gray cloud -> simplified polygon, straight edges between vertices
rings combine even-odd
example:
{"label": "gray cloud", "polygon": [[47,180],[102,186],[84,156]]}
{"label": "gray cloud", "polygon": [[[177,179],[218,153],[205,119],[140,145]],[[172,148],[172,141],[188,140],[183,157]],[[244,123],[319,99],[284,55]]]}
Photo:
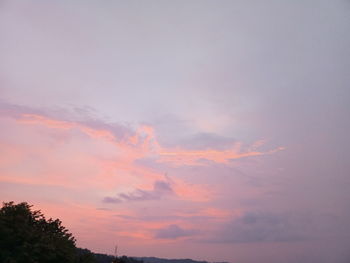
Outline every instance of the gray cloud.
{"label": "gray cloud", "polygon": [[174,225],[168,225],[170,226],[161,229],[157,229],[155,232],[155,237],[161,239],[175,239],[181,237],[192,236],[198,233],[198,231],[194,229],[184,229],[178,226],[179,225],[172,224]]}
{"label": "gray cloud", "polygon": [[291,215],[262,212],[248,212],[240,217],[228,223],[222,227],[217,235],[212,241],[220,243],[244,243],[267,242],[292,242],[305,240],[307,237],[304,232],[310,222],[304,218]]}
{"label": "gray cloud", "polygon": [[152,190],[148,191],[140,189],[136,189],[135,191],[128,193],[121,193],[114,197],[106,196],[103,200],[104,203],[116,203],[114,204],[125,202],[135,201],[139,201],[158,200],[165,196],[174,194],[174,192],[169,182],[163,181],[155,181],[154,185]]}
{"label": "gray cloud", "polygon": [[100,130],[105,130],[109,132],[114,135],[116,141],[122,141],[131,136],[135,134],[135,132],[129,125],[121,123],[109,123],[94,116],[94,109],[90,107],[85,107],[79,108],[75,107],[70,109],[55,108],[51,109],[45,108],[39,108],[27,106],[16,104],[8,103],[0,99],[0,116],[6,116],[11,118],[16,119],[22,118],[24,114],[29,114],[38,115],[47,118],[53,119],[58,121],[71,122],[88,128]]}
{"label": "gray cloud", "polygon": [[30,107],[19,105],[8,103],[0,99],[0,116],[5,116],[13,118],[17,118],[24,113],[29,114],[35,114],[46,115],[44,110],[42,109],[37,109],[33,107]]}

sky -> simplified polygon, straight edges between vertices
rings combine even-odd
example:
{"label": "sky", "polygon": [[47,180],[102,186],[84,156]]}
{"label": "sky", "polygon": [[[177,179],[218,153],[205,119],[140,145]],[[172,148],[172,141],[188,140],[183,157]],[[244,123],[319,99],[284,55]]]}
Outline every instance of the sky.
{"label": "sky", "polygon": [[0,0],[0,201],[29,202],[48,217],[59,218],[77,239],[77,245],[96,252],[113,254],[116,243],[120,254],[131,256],[150,256],[244,263],[347,263],[350,259],[350,183],[349,140],[350,118],[350,2],[346,0],[266,1],[185,0],[171,1],[89,1]]}

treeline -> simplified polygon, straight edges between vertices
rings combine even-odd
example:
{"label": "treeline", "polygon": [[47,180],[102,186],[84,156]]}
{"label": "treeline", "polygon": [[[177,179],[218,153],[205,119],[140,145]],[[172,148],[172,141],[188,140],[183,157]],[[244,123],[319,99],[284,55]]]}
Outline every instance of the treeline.
{"label": "treeline", "polygon": [[[206,261],[200,261],[189,259],[168,259],[153,257],[135,257],[134,259],[141,261],[142,261],[145,263],[210,263]],[[214,263],[229,263],[227,262],[211,262]]]}
{"label": "treeline", "polygon": [[105,254],[93,253],[97,263],[109,263],[113,262],[118,263],[140,263],[144,262],[142,260],[138,260],[134,258],[125,256],[123,256],[116,258],[113,256],[107,255]]}
{"label": "treeline", "polygon": [[198,261],[190,259],[167,259],[152,257],[137,257],[136,259],[144,262],[145,263],[209,263],[206,261]]}
{"label": "treeline", "polygon": [[[77,251],[81,258],[82,257],[88,257],[92,259],[93,261],[91,262],[102,263],[143,263],[143,261],[141,260],[126,256],[116,257],[109,255],[97,253],[94,253],[87,249],[85,249],[77,248]],[[87,261],[83,261],[81,262],[85,262]]]}
{"label": "treeline", "polygon": [[204,261],[196,261],[189,259],[164,259],[152,257],[141,257],[135,258],[124,256],[118,258],[109,255],[94,253],[87,249],[77,248],[75,239],[71,233],[64,227],[59,219],[46,219],[40,210],[34,211],[30,208],[33,207],[25,202],[17,204],[12,202],[4,203],[0,211],[0,263],[144,263],[209,263]]}
{"label": "treeline", "polygon": [[92,263],[109,263],[113,262],[120,263],[138,263],[143,262],[125,256],[116,258],[107,255],[99,254],[95,254],[86,249],[77,248],[75,239],[71,233],[64,227],[59,219],[46,219],[40,210],[36,211],[32,211],[31,206],[25,202],[17,204],[12,202],[4,203],[0,211],[0,262],[3,263]]}

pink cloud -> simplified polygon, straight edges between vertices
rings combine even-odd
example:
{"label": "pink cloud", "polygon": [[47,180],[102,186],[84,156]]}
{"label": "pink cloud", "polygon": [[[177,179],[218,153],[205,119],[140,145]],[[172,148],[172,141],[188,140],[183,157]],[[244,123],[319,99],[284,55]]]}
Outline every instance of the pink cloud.
{"label": "pink cloud", "polygon": [[205,165],[201,160],[206,160],[218,163],[229,164],[230,160],[271,154],[284,149],[282,146],[268,151],[257,151],[256,149],[266,143],[262,140],[257,141],[250,146],[248,151],[243,151],[241,148],[242,143],[238,142],[234,143],[230,149],[226,150],[218,150],[212,149],[199,151],[183,149],[178,147],[174,148],[165,148],[160,145],[155,135],[153,127],[142,125],[135,131],[133,135],[128,136],[125,140],[121,140],[114,135],[111,131],[104,129],[99,129],[76,122],[61,121],[34,114],[22,114],[18,121],[26,124],[43,125],[49,128],[69,130],[75,128],[79,130],[93,139],[102,139],[114,144],[132,161],[142,158],[151,156],[156,158],[158,162],[166,162],[177,166],[182,165]]}
{"label": "pink cloud", "polygon": [[[219,150],[211,149],[198,151],[175,148],[164,148],[159,144],[153,128],[149,126],[142,125],[132,133],[125,135],[121,138],[115,135],[111,130],[75,121],[66,121],[48,117],[43,115],[22,113],[16,115],[15,119],[18,125],[15,129],[25,129],[30,130],[40,128],[40,132],[49,136],[52,129],[72,138],[70,142],[57,145],[53,148],[45,143],[29,147],[31,149],[22,146],[22,151],[35,152],[44,163],[43,165],[46,169],[45,173],[50,176],[30,175],[22,179],[27,182],[67,185],[74,187],[87,186],[96,186],[100,189],[109,189],[110,191],[119,185],[120,189],[133,187],[141,189],[150,185],[155,181],[163,178],[163,174],[158,172],[147,166],[136,164],[136,160],[144,158],[154,158],[157,162],[175,166],[198,165],[202,166],[206,164],[203,160],[229,165],[229,160],[270,154],[283,149],[282,147],[263,152],[254,149],[264,144],[258,141],[250,147],[254,150],[248,151],[241,150],[241,143],[235,143],[230,150]],[[185,200],[198,201],[209,201],[212,197],[212,190],[202,185],[191,185],[177,178],[173,178],[173,189],[177,196]],[[81,183],[81,176],[76,174],[84,175],[83,183]],[[88,136],[86,140],[82,135]],[[17,156],[21,150],[17,150]]]}
{"label": "pink cloud", "polygon": [[[169,176],[165,175],[168,170],[180,167],[206,167],[210,162],[230,166],[230,160],[272,154],[282,148],[265,151],[257,151],[264,142],[257,142],[250,147],[242,147],[241,143],[235,142],[231,148],[223,150],[217,149],[196,150],[179,147],[164,147],[159,141],[153,126],[141,125],[133,130],[90,121],[72,121],[38,112],[27,112],[16,109],[16,114],[0,113],[0,124],[3,128],[0,138],[0,183],[12,187],[20,185],[24,188],[22,197],[37,204],[48,216],[61,218],[64,222],[76,235],[82,244],[97,247],[106,246],[118,239],[130,244],[134,242],[142,244],[174,242],[194,237],[199,238],[205,236],[205,231],[197,222],[205,223],[207,230],[213,231],[215,223],[233,218],[239,212],[212,206],[220,190],[213,185],[196,180],[186,180],[176,172]],[[39,189],[50,191],[49,200],[42,200]],[[13,194],[9,190],[2,198],[13,199]],[[152,165],[138,161],[144,159],[152,160]],[[91,233],[91,227],[100,228],[98,233]],[[170,208],[160,213],[159,206]],[[114,202],[103,202],[107,197]],[[144,212],[145,203],[149,212]]]}

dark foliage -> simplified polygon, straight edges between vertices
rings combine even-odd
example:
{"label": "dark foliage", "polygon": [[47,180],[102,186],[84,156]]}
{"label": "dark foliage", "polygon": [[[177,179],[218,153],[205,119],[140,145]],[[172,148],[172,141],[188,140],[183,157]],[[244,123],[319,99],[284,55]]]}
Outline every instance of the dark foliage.
{"label": "dark foliage", "polygon": [[46,219],[40,211],[32,211],[30,205],[24,202],[17,204],[11,202],[3,203],[3,207],[0,210],[0,263],[144,263],[208,263],[203,261],[195,261],[188,259],[163,259],[151,257],[135,258],[125,256],[117,257],[103,254],[93,253],[87,249],[76,248],[75,243],[75,239],[62,224],[60,220]]}
{"label": "dark foliage", "polygon": [[115,258],[116,257],[104,254],[94,253],[95,258],[98,263],[111,263]]}
{"label": "dark foliage", "polygon": [[31,206],[24,202],[18,204],[10,203],[4,203],[0,211],[0,262],[5,263],[39,263],[43,262],[52,263],[68,263],[85,262],[87,263],[94,262],[88,252],[82,253],[76,250],[75,240],[71,233],[62,225],[60,220],[46,219],[40,211],[32,211]]}
{"label": "dark foliage", "polygon": [[125,256],[121,256],[123,257],[119,257],[114,261],[117,263],[143,263],[143,261],[142,260],[138,260],[134,258]]}
{"label": "dark foliage", "polygon": [[79,263],[98,263],[100,262],[96,260],[95,254],[90,251],[91,250],[78,248],[76,250],[76,262]]}
{"label": "dark foliage", "polygon": [[103,254],[99,254],[95,253],[94,255],[97,262],[100,263],[143,263],[143,261],[141,260],[137,260],[137,259],[125,256],[115,258],[114,256],[107,255]]}
{"label": "dark foliage", "polygon": [[[200,261],[189,259],[168,259],[152,257],[137,257],[134,259],[141,260],[146,263],[209,263],[206,261]],[[229,263],[227,262],[212,262],[215,263]]]}
{"label": "dark foliage", "polygon": [[136,258],[143,261],[146,263],[207,263],[209,262],[203,261],[197,261],[190,259],[167,259],[152,257],[139,257],[141,258]]}

